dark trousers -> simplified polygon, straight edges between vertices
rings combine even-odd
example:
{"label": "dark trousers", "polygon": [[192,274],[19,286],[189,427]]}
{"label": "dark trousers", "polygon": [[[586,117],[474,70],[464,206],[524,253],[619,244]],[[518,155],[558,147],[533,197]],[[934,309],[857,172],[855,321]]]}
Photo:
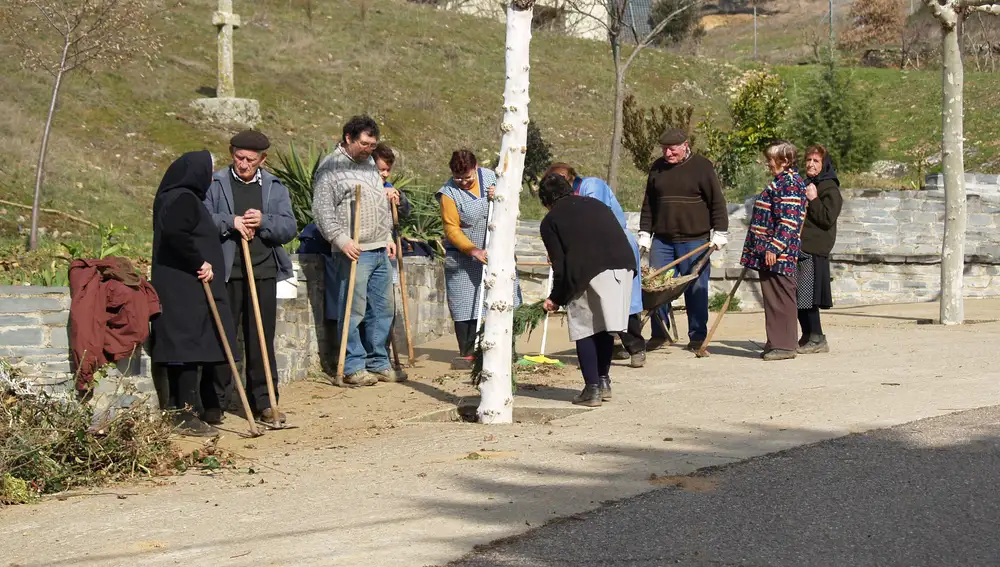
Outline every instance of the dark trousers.
{"label": "dark trousers", "polygon": [[[246,279],[231,279],[227,284],[233,321],[241,326],[245,353],[244,358],[247,396],[252,411],[259,412],[270,408],[266,376],[249,286]],[[277,368],[274,347],[277,303],[275,278],[255,279],[262,322],[276,397],[278,397]],[[207,408],[237,407],[239,403],[233,391],[233,380],[242,378],[233,377],[227,363],[215,367],[211,381],[203,378],[201,386],[202,397]]]}
{"label": "dark trousers", "polygon": [[463,321],[454,321],[454,327],[459,349],[459,356],[466,357],[474,355],[477,329],[478,325],[475,319]]}
{"label": "dark trousers", "polygon": [[199,373],[199,365],[195,363],[167,364],[166,369],[169,387],[169,398],[165,407],[172,410],[183,410],[189,406],[194,414],[200,414],[203,410],[202,398],[199,385],[200,380]]}
{"label": "dark trousers", "polygon": [[809,309],[798,309],[798,319],[802,332],[803,339],[809,339],[811,335],[823,335],[820,315],[820,311],[818,307],[813,307]]}
{"label": "dark trousers", "polygon": [[600,385],[600,378],[608,378],[611,364],[614,344],[614,339],[612,335],[604,330],[588,337],[576,341],[576,347],[579,365],[586,384],[591,385]]}
{"label": "dark trousers", "polygon": [[777,274],[770,271],[764,270],[759,272],[765,315],[765,322],[767,338],[767,344],[774,349],[794,351],[798,348],[797,329],[797,286],[795,278]]}
{"label": "dark trousers", "polygon": [[643,328],[642,322],[639,314],[631,314],[628,318],[628,326],[626,331],[617,333],[624,347],[631,356],[645,351],[646,344],[642,334]]}

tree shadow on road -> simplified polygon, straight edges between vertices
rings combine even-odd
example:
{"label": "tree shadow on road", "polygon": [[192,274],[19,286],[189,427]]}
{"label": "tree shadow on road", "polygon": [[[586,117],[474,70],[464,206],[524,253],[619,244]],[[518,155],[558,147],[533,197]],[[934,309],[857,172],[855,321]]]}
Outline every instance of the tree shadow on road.
{"label": "tree shadow on road", "polygon": [[[546,513],[555,520],[522,535],[497,540],[448,565],[452,567],[602,565],[834,565],[996,564],[1000,548],[995,532],[1000,516],[1000,494],[994,487],[1000,480],[1000,408],[984,408],[799,446],[728,464],[703,467],[709,454],[662,449],[579,445],[572,447],[583,458],[608,458],[608,468],[584,472],[518,463],[497,464],[497,475],[462,478],[465,489],[495,496],[498,506],[461,505],[441,499],[424,502],[430,509],[446,510],[465,521],[496,525],[497,530]],[[735,461],[750,447],[768,449],[756,440],[709,433],[715,462],[730,450]],[[824,432],[786,429],[766,432],[774,449],[820,435]],[[600,501],[615,483],[631,483],[640,495],[604,503]],[[503,471],[537,474],[541,482],[533,486],[495,480],[514,477]],[[572,505],[594,509],[557,520]],[[647,463],[646,479],[620,471],[640,468]]]}

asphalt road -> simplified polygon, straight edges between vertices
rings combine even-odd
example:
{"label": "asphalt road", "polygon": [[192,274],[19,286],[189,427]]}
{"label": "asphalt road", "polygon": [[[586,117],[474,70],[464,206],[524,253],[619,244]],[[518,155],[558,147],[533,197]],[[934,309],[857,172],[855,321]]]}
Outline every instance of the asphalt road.
{"label": "asphalt road", "polygon": [[492,544],[448,565],[456,567],[514,566],[747,566],[1000,566],[1000,406],[947,415],[797,448],[722,467],[701,470],[689,477],[663,478],[653,481],[669,486],[580,515],[558,520],[520,536]]}

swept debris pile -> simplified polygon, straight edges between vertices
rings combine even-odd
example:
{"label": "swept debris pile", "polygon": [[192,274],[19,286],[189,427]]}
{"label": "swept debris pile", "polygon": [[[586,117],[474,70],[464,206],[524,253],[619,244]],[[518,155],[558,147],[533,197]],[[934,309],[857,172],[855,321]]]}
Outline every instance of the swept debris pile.
{"label": "swept debris pile", "polygon": [[0,505],[25,503],[43,494],[149,476],[175,466],[178,457],[170,444],[171,425],[139,401],[95,421],[90,405],[50,396],[18,373],[6,360],[0,359]]}

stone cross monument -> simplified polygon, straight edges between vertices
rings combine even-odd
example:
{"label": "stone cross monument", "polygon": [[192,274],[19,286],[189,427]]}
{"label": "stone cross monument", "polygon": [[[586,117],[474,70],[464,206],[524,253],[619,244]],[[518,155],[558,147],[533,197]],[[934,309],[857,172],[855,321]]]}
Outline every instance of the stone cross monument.
{"label": "stone cross monument", "polygon": [[218,0],[218,10],[213,14],[212,22],[217,28],[218,78],[215,98],[196,99],[190,105],[200,111],[209,122],[246,127],[254,127],[260,120],[259,102],[252,99],[237,98],[234,83],[234,30],[241,25],[241,18],[233,12],[233,0]]}
{"label": "stone cross monument", "polygon": [[213,16],[213,23],[218,29],[218,84],[216,96],[220,98],[235,98],[235,92],[233,70],[234,61],[233,56],[233,31],[241,25],[240,16],[232,13],[232,0],[219,0],[218,10]]}

